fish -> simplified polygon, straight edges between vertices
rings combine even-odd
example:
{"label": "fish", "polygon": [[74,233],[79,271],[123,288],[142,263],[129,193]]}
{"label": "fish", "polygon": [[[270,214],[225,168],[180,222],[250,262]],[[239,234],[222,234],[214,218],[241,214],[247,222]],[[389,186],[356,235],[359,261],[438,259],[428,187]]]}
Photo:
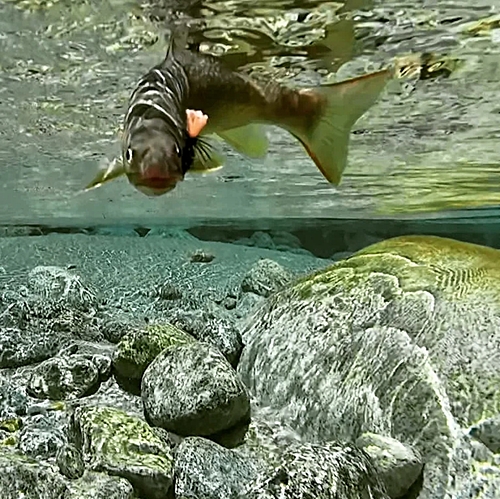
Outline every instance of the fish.
{"label": "fish", "polygon": [[[335,186],[339,185],[347,163],[349,139],[353,125],[376,102],[392,75],[391,69],[384,69],[346,80],[307,88],[295,88],[273,81],[260,81],[225,65],[220,58],[188,48],[172,34],[163,60],[140,78],[130,97],[123,124],[121,156],[102,168],[84,190],[89,190],[124,175],[137,190],[149,196],[160,196],[174,189],[187,173],[208,173],[223,167],[225,160],[216,143],[221,139],[241,154],[254,159],[264,158],[268,154],[269,142],[265,127],[272,124],[289,132],[302,146],[326,180]],[[189,118],[201,129],[198,133],[190,134]],[[200,116],[207,118],[200,126]]]}

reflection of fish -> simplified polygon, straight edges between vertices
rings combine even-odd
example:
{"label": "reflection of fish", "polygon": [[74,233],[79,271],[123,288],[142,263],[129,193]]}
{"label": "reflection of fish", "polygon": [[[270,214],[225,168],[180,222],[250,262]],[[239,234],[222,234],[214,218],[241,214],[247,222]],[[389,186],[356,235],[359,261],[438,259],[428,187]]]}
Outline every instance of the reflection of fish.
{"label": "reflection of fish", "polygon": [[[174,188],[187,171],[211,171],[223,165],[223,158],[205,138],[206,134],[216,134],[240,152],[252,158],[264,157],[268,149],[267,135],[260,124],[276,125],[288,131],[298,139],[328,181],[338,186],[345,167],[350,131],[354,123],[376,100],[383,89],[390,74],[389,70],[380,71],[342,82],[306,89],[291,89],[272,81],[262,85],[242,74],[229,69],[216,57],[187,50],[171,42],[165,59],[142,78],[131,96],[125,118],[122,145],[122,159],[114,162],[106,170],[102,170],[87,188],[91,188],[124,174],[135,187],[149,195],[160,195]],[[200,138],[192,138],[187,134],[186,109],[202,110],[209,118]]]}

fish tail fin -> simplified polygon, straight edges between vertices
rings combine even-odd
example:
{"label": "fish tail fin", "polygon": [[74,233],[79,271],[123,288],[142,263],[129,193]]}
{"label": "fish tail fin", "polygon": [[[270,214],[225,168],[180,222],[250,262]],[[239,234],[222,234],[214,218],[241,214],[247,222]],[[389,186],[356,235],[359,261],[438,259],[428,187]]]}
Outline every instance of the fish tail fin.
{"label": "fish tail fin", "polygon": [[324,105],[321,113],[311,125],[301,130],[290,130],[302,144],[313,161],[326,179],[334,185],[339,185],[347,162],[348,148],[351,130],[356,121],[373,105],[383,90],[391,74],[390,70],[383,70],[340,82],[302,91],[310,94],[323,96]]}

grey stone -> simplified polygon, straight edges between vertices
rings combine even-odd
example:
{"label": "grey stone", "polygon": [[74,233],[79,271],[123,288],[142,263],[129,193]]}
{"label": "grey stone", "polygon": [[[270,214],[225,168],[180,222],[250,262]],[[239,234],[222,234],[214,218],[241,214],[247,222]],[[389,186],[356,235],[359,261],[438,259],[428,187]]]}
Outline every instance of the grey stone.
{"label": "grey stone", "polygon": [[283,267],[273,260],[267,259],[262,259],[253,265],[246,275],[244,276],[241,285],[242,292],[251,292],[264,297],[267,297],[281,289],[291,280],[291,276]]}
{"label": "grey stone", "polygon": [[306,444],[288,448],[282,455],[278,466],[266,470],[248,487],[240,493],[240,498],[257,499],[357,499],[389,499],[382,484],[378,479],[375,468],[368,455],[363,451],[354,447],[344,446],[333,443],[326,443],[322,445],[314,444]]}
{"label": "grey stone", "polygon": [[237,326],[229,317],[220,315],[210,311],[200,309],[196,310],[177,310],[169,315],[170,322],[182,330],[188,333],[198,340],[204,342],[211,344],[216,347],[223,354],[234,368],[237,364],[243,347],[242,342],[241,335]]}
{"label": "grey stone", "polygon": [[225,499],[236,498],[241,490],[249,486],[257,477],[257,470],[252,461],[207,439],[199,437],[186,437],[176,450],[174,472],[175,496],[187,499]]}
{"label": "grey stone", "polygon": [[189,342],[194,342],[195,340],[192,336],[169,323],[148,325],[127,334],[122,338],[118,344],[113,360],[113,366],[116,377],[123,382],[128,379],[129,383],[125,387],[134,392],[140,393],[140,385],[142,377],[146,369],[157,356],[166,348],[173,345],[183,344]]}
{"label": "grey stone", "polygon": [[58,473],[50,466],[34,459],[14,452],[7,451],[0,447],[0,497],[3,499],[54,499],[64,498],[68,490],[67,484],[63,476]]}
{"label": "grey stone", "polygon": [[39,330],[41,331],[27,330],[22,330],[12,327],[0,327],[0,368],[10,368],[24,366],[36,363],[47,359],[56,353],[59,347],[59,339],[55,337],[51,331]]}
{"label": "grey stone", "polygon": [[302,247],[300,239],[296,236],[288,232],[280,231],[275,231],[270,234],[277,248],[279,247],[288,248],[293,248],[298,249]]}
{"label": "grey stone", "polygon": [[235,311],[235,315],[239,318],[244,318],[249,316],[259,306],[264,302],[264,297],[251,292],[245,292],[241,298],[238,302],[237,307]]}
{"label": "grey stone", "polygon": [[266,468],[278,466],[282,455],[288,447],[296,447],[303,443],[301,438],[291,427],[279,420],[277,415],[267,408],[252,408],[252,418],[242,444],[234,449],[235,452],[249,458],[261,468]]}
{"label": "grey stone", "polygon": [[60,445],[56,453],[56,463],[61,474],[72,480],[82,477],[85,471],[85,467],[81,451],[77,447],[70,443],[65,443]]}
{"label": "grey stone", "polygon": [[20,416],[26,414],[30,402],[24,387],[20,386],[6,377],[0,376],[0,422],[16,419]]}
{"label": "grey stone", "polygon": [[64,499],[136,499],[132,485],[124,478],[113,476],[109,476],[103,473],[87,472],[81,479],[68,483],[69,491]]}
{"label": "grey stone", "polygon": [[423,468],[423,464],[420,454],[409,446],[402,443],[390,437],[368,433],[365,433],[356,440],[356,445],[365,450],[371,457],[380,478],[384,484],[388,494],[392,499],[396,499],[404,496],[421,475]]}
{"label": "grey stone", "polygon": [[26,455],[36,458],[40,458],[47,459],[55,456],[58,449],[66,442],[66,436],[63,430],[62,413],[58,411],[45,414],[46,415],[36,415],[29,418],[25,418],[25,423],[19,433],[19,439],[18,448]]}
{"label": "grey stone", "polygon": [[31,270],[28,276],[28,286],[31,291],[43,298],[63,300],[68,303],[83,307],[94,306],[96,303],[96,294],[88,284],[84,283],[81,277],[74,273],[63,268],[52,266],[38,266]]}
{"label": "grey stone", "polygon": [[470,435],[485,445],[492,453],[500,453],[500,415],[497,415],[484,420],[471,427],[469,431]]}
{"label": "grey stone", "polygon": [[194,263],[208,263],[214,260],[215,256],[213,254],[201,249],[197,249],[199,250],[196,250],[190,254],[190,261]]}
{"label": "grey stone", "polygon": [[249,420],[250,407],[247,390],[225,357],[214,347],[205,343],[195,342],[166,348],[147,368],[142,379],[142,396],[145,414],[150,423],[183,436],[195,435],[206,436],[219,433]]}
{"label": "grey stone", "polygon": [[252,234],[250,238],[254,246],[261,248],[274,249],[275,245],[272,237],[266,232],[257,231]]}
{"label": "grey stone", "polygon": [[81,355],[74,355],[66,358],[57,357],[47,360],[37,365],[33,370],[29,379],[28,386],[28,392],[31,396],[42,399],[64,400],[82,397],[96,391],[98,387],[100,379],[100,374],[98,369],[92,361]]}
{"label": "grey stone", "polygon": [[81,451],[88,470],[105,473],[127,479],[134,487],[138,494],[153,499],[164,499],[172,485],[173,461],[170,449],[151,429],[143,420],[119,410],[108,407],[82,406],[75,409],[71,419],[71,439]]}

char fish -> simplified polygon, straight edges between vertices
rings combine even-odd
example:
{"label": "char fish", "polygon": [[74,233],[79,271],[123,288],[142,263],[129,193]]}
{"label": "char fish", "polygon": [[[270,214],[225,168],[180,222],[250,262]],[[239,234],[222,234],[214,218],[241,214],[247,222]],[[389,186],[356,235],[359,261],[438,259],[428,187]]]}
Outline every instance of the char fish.
{"label": "char fish", "polygon": [[[376,101],[392,74],[390,70],[386,69],[343,81],[310,88],[292,88],[273,81],[262,83],[228,67],[217,57],[187,49],[174,40],[172,35],[163,61],[148,71],[139,81],[130,97],[124,121],[122,139],[122,156],[101,170],[86,189],[90,189],[125,174],[132,185],[147,195],[158,196],[172,190],[185,176],[187,172],[210,172],[223,166],[224,158],[209,137],[215,134],[239,152],[251,158],[263,158],[268,152],[268,139],[263,125],[276,125],[292,134],[300,143],[328,182],[338,186],[347,163],[349,138],[352,126]],[[198,137],[188,134],[188,110],[199,110],[209,118]]]}

